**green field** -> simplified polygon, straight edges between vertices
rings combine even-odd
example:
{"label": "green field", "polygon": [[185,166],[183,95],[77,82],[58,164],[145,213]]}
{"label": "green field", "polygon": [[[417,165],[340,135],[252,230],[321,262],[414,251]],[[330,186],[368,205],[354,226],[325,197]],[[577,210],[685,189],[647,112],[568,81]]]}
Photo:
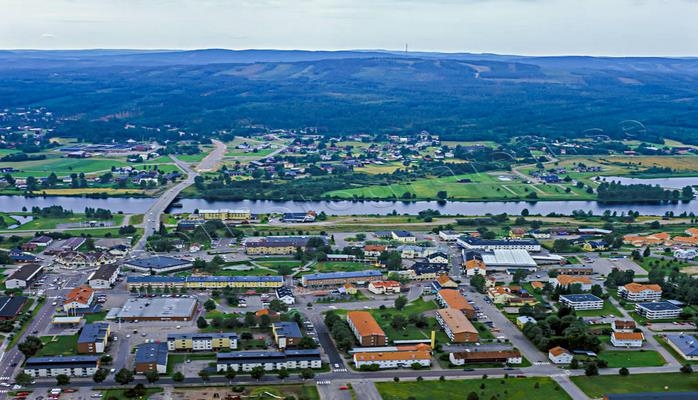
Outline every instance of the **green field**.
{"label": "green field", "polygon": [[482,399],[526,400],[531,399],[562,400],[571,398],[551,379],[546,377],[536,378],[480,379],[436,381],[426,381],[418,382],[414,381],[397,383],[391,382],[379,382],[375,384],[383,400],[404,400],[411,397],[416,400],[457,399],[464,399],[473,391]]}
{"label": "green field", "polygon": [[575,311],[575,314],[580,317],[585,317],[605,315],[607,316],[612,315],[619,317],[621,314],[617,308],[606,299],[604,302],[603,308],[598,310],[585,310]]}
{"label": "green field", "polygon": [[101,312],[89,314],[85,314],[84,318],[87,323],[91,323],[95,322],[104,321],[107,314],[106,310]]}
{"label": "green field", "polygon": [[665,362],[664,358],[659,353],[655,351],[629,350],[630,351],[614,350],[604,350],[599,354],[599,358],[608,361],[608,368],[619,368],[624,367],[628,368],[635,367],[640,367],[663,366]]}
{"label": "green field", "polygon": [[[71,216],[63,218],[49,218],[37,217],[13,231],[30,230],[56,229],[59,224],[76,223],[87,222],[88,220],[84,214],[75,214]],[[125,216],[121,214],[114,214],[112,219],[108,221],[97,221],[97,225],[101,222],[110,222],[115,226],[120,226]],[[69,229],[83,229],[79,227],[72,227]],[[75,211],[85,211],[83,210],[72,210]]]}
{"label": "green field", "polygon": [[62,158],[52,155],[43,160],[27,161],[8,163],[0,163],[1,166],[10,166],[21,171],[16,173],[11,173],[15,177],[27,177],[29,176],[42,177],[48,176],[51,172],[55,172],[59,177],[63,177],[68,176],[72,173],[83,173],[88,174],[102,172],[108,172],[112,166],[117,167],[123,167],[129,165],[125,160],[113,158],[98,158],[98,157],[82,159],[66,158]]}
{"label": "green field", "polygon": [[167,361],[167,374],[170,374],[174,372],[174,365],[179,364],[185,363],[187,359],[192,360],[203,360],[216,361],[216,353],[169,353]]}
{"label": "green field", "polygon": [[593,398],[599,398],[606,394],[677,391],[677,392],[698,391],[698,380],[694,379],[689,375],[678,373],[652,374],[642,374],[632,375],[632,370],[630,375],[625,377],[618,375],[609,375],[589,377],[583,376],[571,377],[571,380],[583,391],[589,396]]}
{"label": "green field", "polygon": [[[360,197],[372,199],[388,199],[393,198],[400,199],[404,193],[408,192],[416,195],[416,199],[436,199],[438,191],[446,191],[449,198],[457,200],[501,200],[524,199],[531,193],[536,193],[537,199],[548,200],[568,199],[573,200],[586,200],[595,198],[593,194],[588,194],[570,184],[527,184],[522,182],[520,178],[508,172],[488,173],[458,175],[439,178],[418,179],[412,182],[399,184],[367,186],[334,191],[323,194],[323,196],[335,196],[341,198],[347,198]],[[458,183],[462,179],[470,179],[471,183]],[[571,193],[565,193],[566,186],[571,188]],[[499,176],[506,176],[508,180],[501,180]]]}
{"label": "green field", "polygon": [[49,336],[41,337],[42,342],[44,343],[44,347],[37,353],[37,356],[48,356],[69,355],[73,355],[77,354],[77,335],[73,335],[71,336]]}

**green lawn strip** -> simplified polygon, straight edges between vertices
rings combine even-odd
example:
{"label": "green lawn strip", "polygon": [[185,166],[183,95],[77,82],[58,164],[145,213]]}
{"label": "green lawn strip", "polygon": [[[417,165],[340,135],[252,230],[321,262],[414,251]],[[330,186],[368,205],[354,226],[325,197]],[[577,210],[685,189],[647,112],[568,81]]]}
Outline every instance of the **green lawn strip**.
{"label": "green lawn strip", "polygon": [[216,353],[183,353],[179,354],[170,352],[168,355],[167,370],[167,374],[170,374],[174,372],[174,368],[176,364],[184,363],[188,360],[201,360],[216,361]]}
{"label": "green lawn strip", "polygon": [[[119,400],[132,400],[132,398],[126,396],[125,392],[130,389],[110,389],[104,391],[103,395],[103,399],[115,398]],[[152,387],[146,387],[146,395],[138,399],[144,400],[150,397],[151,395],[162,392],[163,390],[162,388]]]}
{"label": "green lawn strip", "polygon": [[42,356],[77,355],[77,344],[78,334],[75,335],[53,336],[44,336],[40,338],[44,344],[43,348],[37,353],[37,356]]}
{"label": "green lawn strip", "polygon": [[104,321],[107,314],[106,310],[101,312],[90,314],[86,314],[85,313],[84,318],[87,323],[91,323],[100,321]]}
{"label": "green lawn strip", "polygon": [[661,366],[665,364],[665,361],[659,353],[655,351],[649,351],[637,350],[633,351],[611,350],[604,350],[599,354],[599,358],[608,361],[608,368],[619,368],[624,367],[628,368],[635,367],[644,367]]}
{"label": "green lawn strip", "polygon": [[604,304],[602,309],[594,310],[586,310],[576,311],[575,314],[579,317],[587,317],[604,315],[606,316],[613,315],[618,318],[621,315],[618,309],[612,304],[608,300],[604,300]]}
{"label": "green lawn strip", "polygon": [[583,391],[592,398],[600,398],[606,394],[636,393],[645,392],[675,392],[698,391],[698,381],[678,372],[676,373],[652,374],[641,374],[625,376],[615,375],[607,375],[590,377],[582,376],[571,377],[571,380]]}
{"label": "green lawn strip", "polygon": [[466,398],[470,392],[475,392],[481,400],[494,398],[512,400],[542,399],[551,400],[563,400],[571,398],[552,379],[545,377],[535,378],[484,379],[459,380],[408,382],[379,382],[375,384],[383,400],[403,400],[411,397],[417,400],[452,399],[456,396],[460,399]]}
{"label": "green lawn strip", "polygon": [[492,333],[487,326],[482,323],[476,321],[472,321],[472,323],[478,331],[480,339],[494,339],[495,337]]}

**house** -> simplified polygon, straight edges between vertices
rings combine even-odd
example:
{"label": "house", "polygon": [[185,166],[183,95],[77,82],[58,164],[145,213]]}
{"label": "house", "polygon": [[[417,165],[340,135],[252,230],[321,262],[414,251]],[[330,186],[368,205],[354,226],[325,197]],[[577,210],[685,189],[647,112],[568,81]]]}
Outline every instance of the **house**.
{"label": "house", "polygon": [[481,258],[473,258],[465,261],[464,265],[466,274],[466,276],[486,275],[486,266],[484,262]]}
{"label": "house", "polygon": [[655,302],[649,302],[637,303],[634,310],[641,316],[650,320],[659,319],[673,319],[678,318],[681,312],[681,308],[667,301],[659,301]]}
{"label": "house", "polygon": [[502,363],[518,365],[522,363],[523,361],[521,353],[517,350],[476,351],[467,350],[463,351],[449,353],[449,360],[451,364],[460,366],[463,365],[475,363]]}
{"label": "house", "polygon": [[67,375],[73,377],[91,377],[99,369],[100,363],[99,356],[85,355],[80,356],[65,356],[43,357],[31,357],[27,359],[24,368],[24,372],[34,378],[41,377],[55,377],[59,375]]}
{"label": "house", "polygon": [[108,323],[100,322],[95,323],[89,323],[84,325],[77,340],[77,352],[81,354],[100,354],[105,352],[107,347],[110,333],[110,327]]}
{"label": "house", "polygon": [[118,264],[101,265],[97,270],[90,275],[88,279],[88,284],[91,288],[96,289],[110,289],[116,282],[120,270]]}
{"label": "house", "polygon": [[611,325],[612,330],[615,332],[633,332],[636,328],[637,326],[634,320],[614,320]]}
{"label": "house", "polygon": [[561,347],[558,346],[553,348],[549,349],[548,357],[553,364],[569,364],[572,362],[573,356],[569,351]]}
{"label": "house", "polygon": [[346,283],[339,288],[340,291],[349,295],[353,295],[357,294],[358,290],[354,285],[350,283]]}
{"label": "house", "polygon": [[391,281],[371,281],[368,286],[368,290],[372,293],[377,294],[396,294],[400,293],[401,287],[399,282],[390,280]]}
{"label": "house", "polygon": [[71,290],[65,297],[63,304],[63,308],[66,313],[82,311],[88,310],[92,305],[94,301],[94,295],[95,291],[90,286],[82,285]]}
{"label": "house", "polygon": [[545,286],[545,284],[539,281],[533,281],[529,283],[531,284],[531,286],[534,290],[538,289],[543,290]]}
{"label": "house", "polygon": [[582,247],[585,251],[604,251],[608,249],[608,245],[609,244],[604,241],[600,240],[596,241],[588,241],[583,244]]}
{"label": "house", "polygon": [[49,236],[43,235],[32,238],[28,243],[36,244],[37,248],[45,248],[50,245],[53,241],[53,240],[54,239]]}
{"label": "house", "polygon": [[648,235],[637,235],[631,234],[623,236],[623,243],[631,245],[636,247],[640,247],[660,245],[669,245],[671,237],[668,232],[661,232]]}
{"label": "house", "polygon": [[587,291],[591,290],[592,282],[590,278],[586,276],[564,275],[559,275],[554,278],[550,278],[550,282],[555,288],[559,286],[565,287],[569,287],[571,285],[580,285],[582,291]]}
{"label": "house", "polygon": [[685,360],[694,361],[698,360],[698,338],[692,334],[685,334],[669,334],[665,335],[666,340],[670,347],[682,356]]}
{"label": "house", "polygon": [[429,367],[431,364],[431,355],[428,351],[418,350],[416,351],[395,351],[373,352],[358,352],[353,354],[354,364],[356,368],[360,368],[365,365],[377,365],[379,369],[398,368],[411,368],[415,363],[423,367]]}
{"label": "house", "polygon": [[516,296],[512,294],[508,287],[502,286],[495,286],[487,289],[487,295],[490,300],[495,304],[505,304],[507,303]]}
{"label": "house", "polygon": [[416,243],[416,237],[410,232],[402,230],[396,230],[391,232],[391,239],[402,243]]}
{"label": "house", "polygon": [[20,267],[11,274],[5,282],[6,289],[24,289],[30,286],[43,272],[43,267],[39,264],[27,264]]}
{"label": "house", "polygon": [[604,301],[596,296],[589,294],[567,294],[563,295],[560,295],[559,300],[560,304],[567,307],[571,308],[577,311],[586,310],[602,309]]}
{"label": "house", "polygon": [[639,332],[612,332],[611,337],[611,342],[613,346],[618,347],[642,347],[644,339],[643,333]]}
{"label": "house", "polygon": [[448,265],[449,261],[449,256],[446,254],[442,252],[437,251],[426,256],[426,260],[429,264]]}
{"label": "house", "polygon": [[406,259],[411,259],[423,257],[425,248],[420,246],[414,245],[401,245],[396,247],[396,251],[400,252],[401,258]]}
{"label": "house", "polygon": [[21,312],[28,298],[24,296],[2,296],[0,299],[0,320],[5,321],[10,321],[15,319]]}
{"label": "house", "polygon": [[526,234],[526,230],[524,228],[518,227],[515,227],[511,228],[508,235],[510,238],[517,239],[523,238]]}
{"label": "house", "polygon": [[379,256],[385,251],[387,247],[383,245],[365,245],[363,248],[365,258],[366,257],[377,257]]}
{"label": "house", "polygon": [[134,361],[134,368],[135,372],[144,374],[148,372],[155,371],[160,374],[164,374],[167,372],[168,350],[168,344],[164,342],[155,342],[153,343],[144,343],[136,346]]}
{"label": "house", "polygon": [[387,339],[384,332],[370,313],[366,311],[349,311],[347,314],[347,323],[359,342],[361,346],[385,346],[387,343]]}
{"label": "house", "polygon": [[437,277],[432,283],[433,289],[437,291],[444,289],[449,289],[453,290],[458,289],[459,284],[454,281],[446,274],[442,274]]}
{"label": "house", "polygon": [[285,304],[290,305],[295,304],[295,299],[292,288],[288,286],[284,286],[276,288],[275,292],[277,299],[278,299]]}
{"label": "house", "polygon": [[622,298],[632,302],[647,301],[656,301],[661,299],[662,291],[661,287],[656,284],[643,284],[632,282],[618,288],[618,295]]}
{"label": "house", "polygon": [[456,309],[463,313],[469,318],[473,318],[475,315],[475,310],[473,305],[468,302],[466,298],[461,295],[457,290],[447,289],[442,289],[437,292],[435,299],[442,307]]}
{"label": "house", "polygon": [[445,230],[443,231],[439,231],[438,235],[443,241],[454,242],[461,236],[461,234],[455,231],[449,230]]}
{"label": "house", "polygon": [[452,343],[474,343],[479,341],[479,334],[477,329],[473,325],[460,310],[453,308],[444,308],[436,311],[436,319]]}
{"label": "house", "polygon": [[313,286],[337,286],[349,283],[361,283],[378,279],[382,279],[382,272],[375,270],[366,270],[364,271],[338,272],[323,273],[307,274],[302,276],[301,283],[304,287]]}
{"label": "house", "polygon": [[283,349],[287,347],[293,347],[298,345],[303,336],[299,326],[296,322],[290,321],[285,322],[276,322],[272,324],[272,333],[275,342],[280,349]]}
{"label": "house", "polygon": [[238,335],[233,332],[229,333],[204,333],[182,334],[167,334],[167,341],[168,351],[205,351],[228,350],[236,350],[238,347]]}
{"label": "house", "polygon": [[531,323],[536,324],[537,322],[535,319],[529,316],[520,316],[516,318],[516,325],[521,329],[525,328],[524,327],[527,323]]}
{"label": "house", "polygon": [[310,349],[308,350],[263,351],[247,351],[225,352],[217,354],[216,369],[217,372],[225,372],[230,368],[236,371],[248,372],[258,366],[263,367],[265,371],[272,371],[284,368],[289,369],[307,369],[305,368],[317,369],[322,367],[322,363],[319,349]]}

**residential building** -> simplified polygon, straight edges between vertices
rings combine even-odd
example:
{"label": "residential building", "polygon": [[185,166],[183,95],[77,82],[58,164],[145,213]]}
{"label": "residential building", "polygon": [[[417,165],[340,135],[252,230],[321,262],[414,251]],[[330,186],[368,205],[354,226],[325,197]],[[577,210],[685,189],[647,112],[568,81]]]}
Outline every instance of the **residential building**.
{"label": "residential building", "polygon": [[623,236],[623,243],[631,245],[637,247],[642,247],[660,245],[669,245],[671,237],[668,232],[663,232],[659,233],[655,233],[647,235],[639,235],[631,234]]}
{"label": "residential building", "polygon": [[24,296],[2,296],[0,299],[0,320],[7,321],[14,320],[22,311],[23,306],[27,302],[28,298]]}
{"label": "residential building", "polygon": [[376,257],[380,256],[382,252],[386,251],[386,246],[382,245],[365,245],[363,249],[365,258],[366,257]]}
{"label": "residential building", "polygon": [[165,256],[154,256],[152,257],[142,258],[131,260],[124,262],[124,266],[133,270],[142,272],[155,273],[159,274],[190,269],[193,267],[193,263],[188,260]]}
{"label": "residential building", "polygon": [[110,327],[108,323],[100,322],[88,323],[83,326],[77,341],[77,352],[81,354],[100,354],[105,352],[107,347],[110,333]]}
{"label": "residential building", "polygon": [[437,251],[426,256],[426,260],[429,264],[448,265],[449,261],[449,257],[448,254],[438,251]]}
{"label": "residential building", "polygon": [[536,324],[537,322],[535,319],[529,316],[520,316],[516,318],[516,325],[521,329],[523,329],[526,324],[529,323]]}
{"label": "residential building", "polygon": [[452,343],[471,343],[479,341],[479,335],[477,330],[464,314],[460,310],[452,308],[444,308],[436,311],[436,318],[438,322],[444,330]]}
{"label": "residential building", "polygon": [[94,301],[94,295],[95,291],[90,286],[82,285],[71,290],[65,297],[63,304],[63,308],[66,313],[68,313],[88,310],[92,305]]}
{"label": "residential building", "polygon": [[595,241],[589,241],[585,242],[582,246],[582,249],[588,252],[597,251],[604,251],[608,249],[608,243],[602,240],[597,240]]}
{"label": "residential building", "polygon": [[594,272],[593,267],[584,266],[578,265],[567,265],[565,266],[561,266],[558,268],[556,268],[556,272],[560,275],[592,275]]}
{"label": "residential building", "polygon": [[512,299],[516,297],[514,294],[512,294],[509,288],[504,286],[494,286],[487,289],[487,295],[490,300],[495,304],[506,304]]}
{"label": "residential building", "polygon": [[223,209],[219,210],[201,210],[197,213],[190,214],[188,218],[195,220],[201,219],[206,220],[222,220],[243,221],[247,221],[252,220],[251,211],[246,209]]}
{"label": "residential building", "polygon": [[277,351],[241,351],[222,353],[217,353],[216,371],[223,372],[230,368],[236,371],[250,372],[255,366],[262,366],[265,371],[269,371],[278,370],[283,368],[290,369],[304,369],[306,368],[317,369],[322,367],[322,363],[319,349],[312,349],[308,350],[287,350],[283,352]]}
{"label": "residential building", "polygon": [[659,319],[677,319],[681,312],[681,308],[667,301],[659,301],[657,302],[649,302],[637,303],[634,310],[641,316],[650,320]]}
{"label": "residential building", "polygon": [[480,258],[474,258],[465,261],[464,266],[465,271],[467,276],[486,275],[487,268],[485,262]]}
{"label": "residential building", "polygon": [[698,338],[692,334],[667,334],[665,337],[668,344],[680,355],[686,360],[693,361],[698,361]]}
{"label": "residential building", "polygon": [[149,275],[147,276],[129,276],[127,279],[128,288],[144,289],[148,287],[159,288],[170,287],[196,289],[212,289],[229,287],[238,288],[277,288],[283,286],[285,280],[280,276],[190,276],[186,277]]}
{"label": "residential building", "polygon": [[439,231],[438,236],[444,241],[455,242],[462,234],[456,231],[448,230],[444,230],[446,231]]}
{"label": "residential building", "polygon": [[6,289],[24,289],[30,286],[43,272],[43,267],[39,264],[29,264],[21,266],[17,269],[6,279],[5,283]]}
{"label": "residential building", "polygon": [[134,361],[134,369],[136,373],[142,373],[144,374],[155,370],[158,374],[163,374],[167,373],[168,350],[168,344],[163,342],[156,342],[152,343],[144,343],[136,346]]}
{"label": "residential building", "polygon": [[542,249],[538,241],[534,239],[485,239],[466,236],[462,236],[457,239],[457,244],[463,248],[469,250],[482,250],[486,251],[501,250],[522,250],[538,252]]}
{"label": "residential building", "polygon": [[347,314],[347,321],[350,328],[359,342],[361,346],[385,346],[387,343],[387,338],[384,332],[370,313],[366,311],[349,311]]}
{"label": "residential building", "polygon": [[54,261],[59,264],[64,268],[71,269],[78,269],[89,268],[114,263],[117,259],[108,252],[97,251],[91,252],[69,251],[64,251],[59,253],[54,257]]}
{"label": "residential building", "polygon": [[276,288],[275,293],[277,298],[282,302],[287,305],[291,305],[295,304],[295,298],[293,294],[293,289],[288,286],[283,286]]}
{"label": "residential building", "polygon": [[437,302],[444,308],[451,308],[456,309],[460,311],[465,314],[469,318],[473,318],[475,315],[475,310],[473,305],[468,302],[466,298],[461,295],[457,290],[447,289],[442,289],[437,292],[436,297]]}
{"label": "residential building", "polygon": [[656,301],[661,299],[662,291],[661,286],[654,284],[643,284],[632,282],[618,288],[618,294],[620,297],[629,301],[636,302]]}
{"label": "residential building", "polygon": [[573,355],[567,350],[558,346],[553,348],[549,349],[548,357],[553,364],[570,364],[573,359]]}
{"label": "residential building", "polygon": [[44,357],[32,357],[28,358],[24,366],[24,372],[34,378],[41,377],[55,377],[62,374],[72,377],[91,377],[98,369],[100,365],[100,361],[98,356],[85,355],[83,356],[66,356]]}
{"label": "residential building", "polygon": [[391,238],[402,243],[416,243],[416,237],[411,233],[407,231],[401,230],[391,231]]}
{"label": "residential building", "polygon": [[168,351],[190,351],[194,352],[199,351],[234,350],[238,349],[238,335],[233,332],[228,333],[196,333],[174,334],[168,334],[167,341]]}
{"label": "residential building", "polygon": [[339,293],[344,293],[350,295],[355,295],[358,291],[358,290],[354,285],[350,283],[343,284],[345,285],[340,286],[338,290],[341,292]]}
{"label": "residential building", "polygon": [[401,259],[413,259],[423,257],[425,256],[424,252],[425,248],[420,246],[414,245],[404,244],[406,245],[401,245],[396,247],[396,251],[400,252]]}
{"label": "residential building", "polygon": [[115,284],[120,270],[118,265],[114,264],[104,265],[100,266],[97,270],[90,275],[88,279],[88,284],[91,288],[96,289],[109,289]]}
{"label": "residential building", "polygon": [[644,339],[643,333],[639,332],[612,332],[611,337],[611,344],[616,347],[642,347]]}
{"label": "residential building", "polygon": [[316,239],[320,240],[327,245],[327,238],[320,236],[270,236],[263,238],[247,238],[243,244],[246,254],[251,255],[286,255],[295,254],[298,248],[305,248],[312,239]]}
{"label": "residential building", "polygon": [[276,322],[272,324],[272,333],[275,342],[280,349],[284,349],[288,347],[293,347],[298,345],[303,336],[299,326],[296,322],[289,321],[287,322]]}
{"label": "residential building", "polygon": [[550,278],[550,282],[555,288],[559,286],[565,287],[569,287],[571,285],[580,285],[582,291],[591,291],[592,282],[590,278],[586,276],[572,275],[559,275],[554,278]]}
{"label": "residential building", "polygon": [[349,283],[362,283],[370,281],[382,279],[382,272],[375,270],[366,270],[364,271],[342,272],[319,273],[303,275],[301,280],[302,286],[337,286]]}
{"label": "residential building", "polygon": [[410,280],[417,280],[422,281],[429,280],[433,280],[437,279],[440,275],[448,273],[450,269],[448,265],[438,264],[431,264],[424,262],[415,262],[410,268],[405,271],[405,273]]}
{"label": "residential building", "polygon": [[454,365],[461,365],[481,363],[502,363],[518,365],[522,363],[523,361],[521,353],[517,350],[480,351],[473,351],[467,350],[465,351],[449,353],[449,361]]}
{"label": "residential building", "polygon": [[396,294],[400,293],[401,287],[400,283],[396,281],[371,281],[368,286],[368,290],[372,293],[377,294]]}
{"label": "residential building", "polygon": [[423,367],[429,367],[431,364],[431,355],[428,351],[420,350],[415,351],[397,351],[375,352],[358,352],[353,354],[354,364],[356,368],[360,368],[365,365],[378,365],[379,369],[398,368],[410,368],[416,363]]}
{"label": "residential building", "polygon": [[611,325],[612,330],[615,332],[633,332],[636,328],[637,326],[634,320],[614,320]]}
{"label": "residential building", "polygon": [[456,282],[451,279],[447,274],[442,274],[437,277],[432,283],[433,290],[437,291],[444,289],[457,290],[459,286]]}
{"label": "residential building", "polygon": [[567,307],[571,308],[577,311],[586,310],[602,309],[604,301],[596,296],[589,294],[568,294],[564,295],[560,295],[559,300],[560,304]]}

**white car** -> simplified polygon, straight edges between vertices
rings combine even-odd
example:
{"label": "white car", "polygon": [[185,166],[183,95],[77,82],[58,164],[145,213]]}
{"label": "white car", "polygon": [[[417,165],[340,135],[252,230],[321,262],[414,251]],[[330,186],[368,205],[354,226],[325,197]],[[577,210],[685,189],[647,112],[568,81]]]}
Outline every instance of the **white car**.
{"label": "white car", "polygon": [[0,385],[0,386],[5,387],[11,387],[11,385],[10,384],[5,382],[1,382]]}

